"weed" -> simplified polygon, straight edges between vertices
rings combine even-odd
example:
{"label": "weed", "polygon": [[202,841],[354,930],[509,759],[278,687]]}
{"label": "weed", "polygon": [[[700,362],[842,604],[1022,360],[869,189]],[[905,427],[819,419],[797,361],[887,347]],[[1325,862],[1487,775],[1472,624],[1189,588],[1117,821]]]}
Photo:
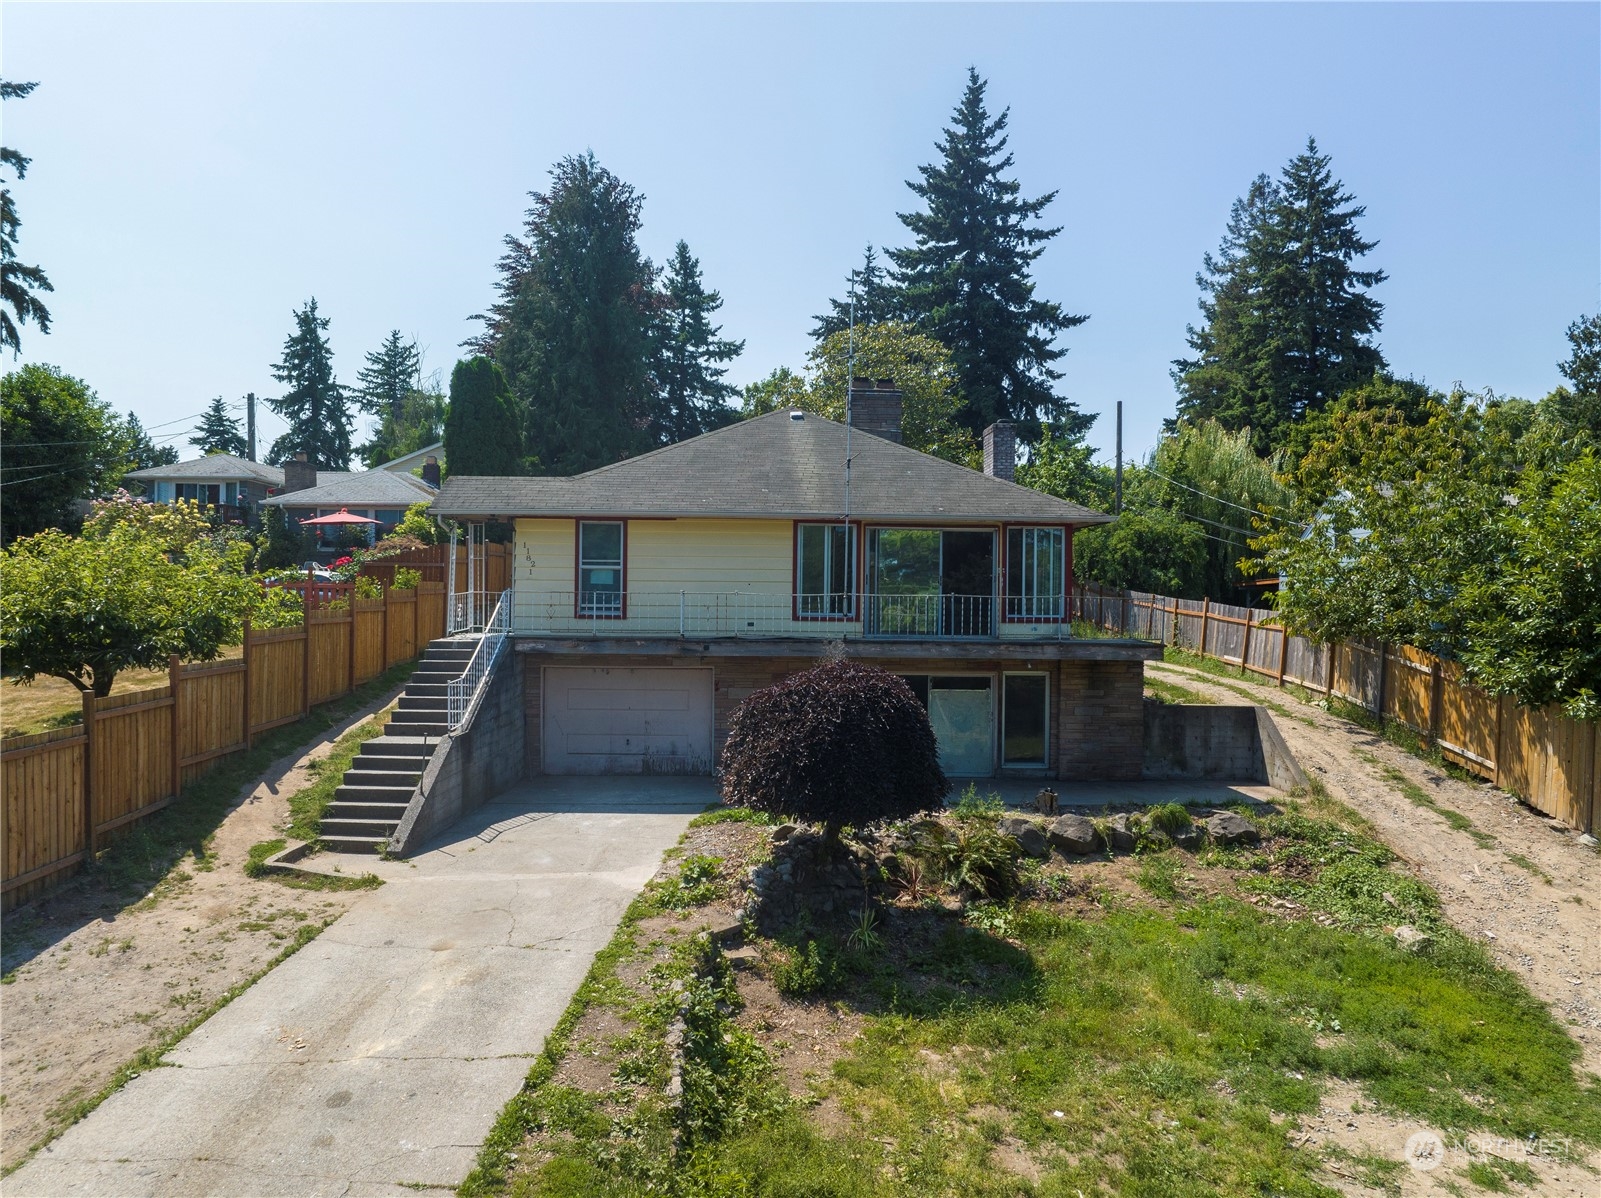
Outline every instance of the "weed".
{"label": "weed", "polygon": [[268,873],[265,863],[268,858],[284,850],[287,846],[286,839],[279,838],[254,844],[249,850],[244,869],[246,875],[252,877],[262,877]]}
{"label": "weed", "polygon": [[1507,857],[1509,861],[1534,875],[1547,885],[1554,885],[1553,880],[1550,875],[1525,856],[1517,853],[1508,853]]}
{"label": "weed", "polygon": [[893,882],[901,896],[914,903],[921,902],[925,894],[926,880],[922,861],[918,857],[908,854],[897,858],[892,877]]}
{"label": "weed", "polygon": [[969,783],[958,799],[953,808],[953,813],[958,820],[993,820],[1005,814],[1006,805],[999,795],[993,792],[981,797],[978,792],[976,783]]}
{"label": "weed", "polygon": [[745,823],[760,826],[777,826],[780,822],[779,817],[747,807],[715,804],[692,819],[689,826],[695,828],[729,822]]}
{"label": "weed", "polygon": [[1143,685],[1148,697],[1164,703],[1196,705],[1207,705],[1215,702],[1194,691],[1165,680],[1147,676]]}
{"label": "weed", "polygon": [[847,938],[847,945],[850,949],[864,953],[877,951],[883,945],[883,939],[877,930],[879,922],[879,915],[869,903],[864,903]]}
{"label": "weed", "polygon": [[675,876],[652,886],[647,893],[653,910],[684,911],[713,901],[720,894],[719,874],[723,859],[704,855],[692,855],[682,861]]}
{"label": "weed", "polygon": [[1135,876],[1138,884],[1149,893],[1160,899],[1174,901],[1181,897],[1181,867],[1179,861],[1169,853],[1141,854]]}
{"label": "weed", "polygon": [[838,975],[838,961],[815,938],[806,940],[803,946],[795,946],[773,968],[773,982],[780,993],[790,997],[806,997],[816,994],[834,983]]}
{"label": "weed", "polygon": [[1014,936],[1017,912],[1011,904],[982,901],[968,906],[963,915],[964,920],[969,926],[1006,940]]}
{"label": "weed", "polygon": [[1150,807],[1145,813],[1146,822],[1151,828],[1171,836],[1182,832],[1190,828],[1193,822],[1189,811],[1182,805],[1175,803],[1166,803]]}
{"label": "weed", "polygon": [[927,861],[944,882],[958,889],[967,888],[987,898],[1004,898],[1016,893],[1021,879],[1018,863],[1019,848],[1016,842],[999,834],[993,827],[981,822],[961,823],[953,827],[936,820],[924,820],[913,827],[911,852]]}

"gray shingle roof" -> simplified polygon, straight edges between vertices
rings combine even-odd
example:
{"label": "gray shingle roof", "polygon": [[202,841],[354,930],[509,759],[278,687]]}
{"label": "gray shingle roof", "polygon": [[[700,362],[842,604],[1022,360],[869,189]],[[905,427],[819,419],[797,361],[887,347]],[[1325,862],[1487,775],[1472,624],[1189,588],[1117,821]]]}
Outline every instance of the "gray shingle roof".
{"label": "gray shingle roof", "polygon": [[124,477],[147,481],[247,481],[263,483],[269,486],[282,486],[283,474],[281,468],[247,460],[230,454],[214,454],[168,465],[150,467],[130,472]]}
{"label": "gray shingle roof", "polygon": [[[576,516],[580,515],[835,518],[846,513],[844,472],[846,426],[809,413],[800,421],[781,410],[571,478],[455,476],[446,479],[430,510],[445,517]],[[873,520],[1020,521],[1081,524],[1109,523],[1111,516],[921,453],[856,429],[851,438],[850,516]]]}
{"label": "gray shingle roof", "polygon": [[435,490],[415,477],[381,469],[354,473],[319,471],[319,484],[314,487],[269,497],[261,502],[265,505],[293,507],[331,507],[402,508],[431,499],[436,495]]}

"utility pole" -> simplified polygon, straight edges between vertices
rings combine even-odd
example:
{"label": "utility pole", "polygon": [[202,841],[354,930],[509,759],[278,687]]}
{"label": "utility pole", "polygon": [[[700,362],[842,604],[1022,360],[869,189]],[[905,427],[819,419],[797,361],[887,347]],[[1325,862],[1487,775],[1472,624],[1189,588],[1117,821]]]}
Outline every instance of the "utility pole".
{"label": "utility pole", "polygon": [[1122,453],[1123,404],[1120,399],[1116,404],[1116,447],[1114,515],[1120,515],[1122,507],[1123,475]]}
{"label": "utility pole", "polygon": [[252,391],[245,396],[247,419],[247,460],[256,462],[256,397]]}

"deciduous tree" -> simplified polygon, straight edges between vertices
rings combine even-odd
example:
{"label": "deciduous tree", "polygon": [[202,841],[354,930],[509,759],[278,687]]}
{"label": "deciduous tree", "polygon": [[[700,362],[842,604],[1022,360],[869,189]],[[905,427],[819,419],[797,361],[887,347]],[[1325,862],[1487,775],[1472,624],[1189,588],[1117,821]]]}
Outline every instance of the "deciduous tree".
{"label": "deciduous tree", "polygon": [[0,472],[0,527],[6,542],[64,523],[73,523],[70,508],[72,501],[93,495],[104,482],[112,465],[125,462],[122,424],[86,383],[46,364],[29,364],[0,378],[0,439],[4,445],[4,460]]}

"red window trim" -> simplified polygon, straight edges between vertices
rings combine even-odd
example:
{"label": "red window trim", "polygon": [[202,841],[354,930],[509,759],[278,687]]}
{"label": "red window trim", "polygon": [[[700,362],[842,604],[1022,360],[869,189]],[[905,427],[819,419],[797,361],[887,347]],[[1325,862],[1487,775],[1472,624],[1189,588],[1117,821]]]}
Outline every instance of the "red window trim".
{"label": "red window trim", "polygon": [[[865,536],[862,522],[854,520],[797,520],[792,520],[791,587],[792,621],[799,623],[851,623],[859,621],[863,597],[862,576]],[[799,572],[799,530],[802,525],[832,527],[846,526],[849,530],[848,536],[854,543],[855,550],[850,593],[851,613],[843,615],[804,615],[799,612],[800,581]]]}
{"label": "red window trim", "polygon": [[[575,619],[605,620],[618,620],[627,619],[628,595],[628,517],[589,516],[573,518],[574,538],[574,589],[573,612]],[[618,523],[621,527],[620,577],[621,610],[618,614],[602,613],[585,613],[581,611],[581,525],[585,523]]]}
{"label": "red window trim", "polygon": [[[1001,605],[1001,622],[1005,624],[1039,624],[1070,622],[1070,601],[1073,583],[1073,525],[1032,522],[1011,522],[1001,525],[1001,568],[998,588]],[[1058,616],[1013,616],[1009,614],[1009,531],[1015,529],[1044,528],[1060,528],[1064,536],[1063,586],[1062,595],[1063,603],[1062,614]]]}

